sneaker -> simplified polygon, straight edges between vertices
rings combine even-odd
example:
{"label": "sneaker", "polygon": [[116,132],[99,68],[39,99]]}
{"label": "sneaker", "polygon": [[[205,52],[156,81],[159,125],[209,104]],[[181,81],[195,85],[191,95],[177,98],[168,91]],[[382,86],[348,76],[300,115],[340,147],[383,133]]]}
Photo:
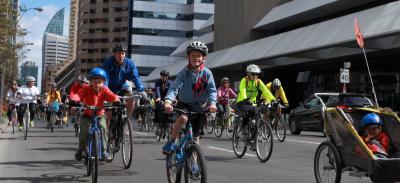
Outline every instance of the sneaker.
{"label": "sneaker", "polygon": [[78,149],[74,156],[77,161],[81,161],[82,159],[82,150],[80,149]]}
{"label": "sneaker", "polygon": [[172,154],[172,153],[175,149],[175,144],[173,142],[169,141],[164,145],[164,146],[162,150],[163,152],[163,154],[167,155]]}
{"label": "sneaker", "polygon": [[34,127],[34,121],[33,120],[29,122],[31,123],[29,125],[30,127]]}
{"label": "sneaker", "polygon": [[107,161],[111,161],[112,159],[111,160],[111,156],[107,151],[103,151],[103,159]]}
{"label": "sneaker", "polygon": [[199,174],[199,168],[198,164],[194,163],[196,164],[192,164],[191,169],[192,174],[195,176]]}

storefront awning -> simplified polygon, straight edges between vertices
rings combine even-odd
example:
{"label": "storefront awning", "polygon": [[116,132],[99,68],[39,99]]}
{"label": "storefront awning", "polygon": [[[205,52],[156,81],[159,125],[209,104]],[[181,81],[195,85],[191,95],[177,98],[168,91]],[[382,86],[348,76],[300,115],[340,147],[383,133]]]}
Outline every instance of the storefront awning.
{"label": "storefront awning", "polygon": [[[275,66],[278,61],[278,66],[289,65],[294,63],[298,63],[299,58],[305,58],[303,62],[315,61],[322,59],[334,58],[340,56],[358,54],[361,52],[356,43],[354,33],[354,18],[357,17],[359,21],[361,29],[366,39],[365,44],[368,51],[375,51],[383,49],[388,49],[400,47],[400,18],[400,10],[400,0],[392,3],[387,4],[366,10],[326,21],[297,29],[261,39],[225,49],[209,54],[205,65],[209,68],[218,68],[242,64],[254,63]],[[170,71],[171,75],[174,75],[187,64],[187,60],[167,66],[166,68],[157,68],[145,79],[152,80],[159,78],[159,70],[164,69]],[[286,58],[284,62],[279,62],[279,57]]]}

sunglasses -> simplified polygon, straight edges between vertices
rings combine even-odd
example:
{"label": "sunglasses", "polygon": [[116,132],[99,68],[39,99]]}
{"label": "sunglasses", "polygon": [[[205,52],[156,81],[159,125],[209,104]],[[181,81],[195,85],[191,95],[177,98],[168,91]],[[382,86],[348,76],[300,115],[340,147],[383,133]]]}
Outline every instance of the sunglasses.
{"label": "sunglasses", "polygon": [[229,84],[229,82],[222,82],[225,84]]}
{"label": "sunglasses", "polygon": [[256,76],[260,75],[257,73],[250,73],[250,75]]}

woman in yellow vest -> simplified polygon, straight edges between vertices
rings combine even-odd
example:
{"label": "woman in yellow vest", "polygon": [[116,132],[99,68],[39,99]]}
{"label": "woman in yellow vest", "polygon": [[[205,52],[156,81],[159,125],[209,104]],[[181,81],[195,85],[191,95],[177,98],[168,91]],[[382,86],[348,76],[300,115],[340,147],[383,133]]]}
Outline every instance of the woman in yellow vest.
{"label": "woman in yellow vest", "polygon": [[61,99],[61,95],[59,91],[58,91],[56,87],[56,83],[52,83],[51,85],[51,89],[48,93],[47,91],[47,105],[48,103],[47,118],[48,126],[46,127],[49,127],[50,121],[50,117],[52,109],[52,108],[56,111],[57,111],[58,118],[61,119],[62,115],[62,113],[60,109],[59,111],[59,106],[62,104]]}
{"label": "woman in yellow vest", "polygon": [[258,114],[258,108],[255,106],[259,89],[262,93],[262,97],[265,98],[267,103],[271,103],[275,99],[271,92],[267,88],[263,82],[263,81],[258,78],[258,76],[261,72],[260,68],[256,65],[252,64],[246,67],[247,76],[243,78],[240,83],[239,93],[237,99],[237,106],[239,110],[239,114],[243,117],[243,122],[242,124],[244,128],[248,123],[249,118],[254,116]]}

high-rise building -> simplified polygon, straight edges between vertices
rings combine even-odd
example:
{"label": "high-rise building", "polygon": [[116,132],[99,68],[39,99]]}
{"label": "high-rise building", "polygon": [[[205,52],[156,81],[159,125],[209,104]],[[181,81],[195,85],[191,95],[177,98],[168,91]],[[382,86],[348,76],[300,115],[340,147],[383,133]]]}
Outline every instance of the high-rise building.
{"label": "high-rise building", "polygon": [[56,73],[55,82],[57,83],[58,87],[63,87],[67,88],[74,81],[75,77],[75,62],[76,58],[77,40],[77,31],[78,27],[77,26],[78,18],[79,0],[71,0],[70,3],[69,29],[68,41],[69,47],[67,60],[57,68],[55,69]]}
{"label": "high-rise building", "polygon": [[45,61],[42,65],[42,75],[44,76],[42,80],[42,89],[44,89],[48,87],[52,82],[56,79],[52,77],[50,77],[56,75],[54,74],[48,74],[47,68],[50,66],[54,67],[57,66],[61,66],[67,58],[68,56],[68,41],[67,37],[53,34],[49,33],[45,33],[44,35],[43,42],[43,56]]}
{"label": "high-rise building", "polygon": [[201,36],[206,32],[197,31],[214,13],[214,7],[213,0],[163,0],[155,1],[133,0],[130,12],[132,17],[130,24],[129,56],[133,58],[138,69],[141,75],[147,75],[155,68],[184,60],[180,55],[170,56],[181,44],[196,37]]}
{"label": "high-rise building", "polygon": [[19,80],[20,83],[26,83],[26,77],[29,76],[33,76],[37,81],[38,77],[38,69],[39,67],[34,63],[36,62],[31,61],[27,61],[20,66],[21,72]]}
{"label": "high-rise building", "polygon": [[112,54],[112,48],[115,43],[119,43],[127,45],[128,41],[129,10],[129,0],[79,0],[78,20],[77,24],[78,30],[77,49],[76,53],[77,55],[75,64],[76,68],[75,75],[85,74],[92,68],[101,64],[104,60],[104,58]]}

